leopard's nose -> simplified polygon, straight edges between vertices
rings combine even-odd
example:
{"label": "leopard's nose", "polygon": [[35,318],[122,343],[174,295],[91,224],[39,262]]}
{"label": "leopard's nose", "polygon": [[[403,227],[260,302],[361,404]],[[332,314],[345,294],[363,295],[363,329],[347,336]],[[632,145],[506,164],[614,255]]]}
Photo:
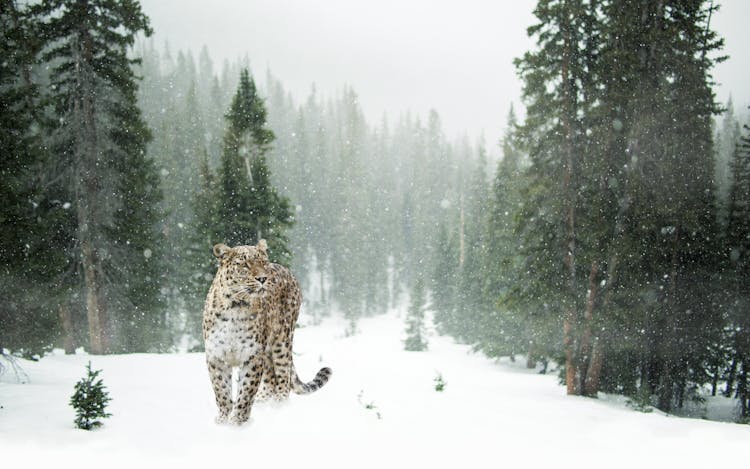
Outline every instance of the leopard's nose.
{"label": "leopard's nose", "polygon": [[259,283],[264,284],[267,279],[267,277],[263,276],[259,276],[261,277],[256,277],[256,279]]}

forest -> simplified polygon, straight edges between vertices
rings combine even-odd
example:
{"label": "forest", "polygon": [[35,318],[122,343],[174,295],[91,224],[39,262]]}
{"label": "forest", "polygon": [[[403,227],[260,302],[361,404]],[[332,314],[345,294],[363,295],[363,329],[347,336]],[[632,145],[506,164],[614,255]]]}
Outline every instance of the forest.
{"label": "forest", "polygon": [[[316,322],[338,313],[346,319],[345,335],[357,337],[360,320],[409,302],[407,347],[418,350],[427,346],[420,336],[428,310],[438,331],[491,357],[509,357],[558,373],[569,395],[620,394],[670,413],[703,396],[722,394],[739,402],[738,421],[750,422],[750,128],[732,102],[717,103],[712,69],[723,60],[723,41],[710,22],[719,5],[706,0],[538,0],[528,34],[537,45],[513,62],[523,85],[523,111],[508,108],[504,134],[475,139],[447,136],[436,110],[423,116],[408,112],[368,122],[353,86],[326,97],[312,84],[306,97],[293,96],[271,70],[251,67],[251,57],[216,63],[208,50],[174,50],[151,39],[151,24],[136,0],[45,0],[30,3],[0,0],[0,222],[0,355],[39,360],[55,348],[96,354],[201,352],[201,312],[216,266],[210,247],[221,242],[236,246],[267,239],[272,260],[291,267],[304,289],[304,311]],[[487,147],[500,145],[501,159],[489,159]]]}

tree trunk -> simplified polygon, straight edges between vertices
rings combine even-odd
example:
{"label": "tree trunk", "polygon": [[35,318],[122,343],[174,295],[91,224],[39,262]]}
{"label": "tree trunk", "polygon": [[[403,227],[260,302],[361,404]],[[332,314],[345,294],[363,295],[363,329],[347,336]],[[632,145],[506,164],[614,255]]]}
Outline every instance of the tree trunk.
{"label": "tree trunk", "polygon": [[530,340],[527,353],[526,369],[532,369],[536,367],[537,362],[536,361],[536,356],[534,343]]}
{"label": "tree trunk", "polygon": [[740,401],[741,412],[741,416],[744,420],[750,416],[750,409],[748,409],[748,402],[750,399],[750,393],[748,389],[748,368],[746,360],[742,359],[741,371],[737,380],[737,397]]}
{"label": "tree trunk", "polygon": [[[595,397],[598,393],[600,385],[601,372],[604,361],[604,348],[601,337],[597,335],[593,337],[593,342],[590,361],[586,376],[586,380],[584,384],[584,391],[587,396]],[[610,258],[607,267],[607,274],[608,280],[606,284],[606,289],[600,310],[605,311],[611,303],[613,292],[617,281],[618,263],[618,258],[617,254],[613,254]]]}
{"label": "tree trunk", "polygon": [[93,354],[103,354],[108,352],[106,307],[103,294],[104,282],[102,263],[98,245],[101,227],[104,222],[103,205],[105,205],[102,183],[102,172],[106,167],[100,148],[101,144],[96,122],[93,90],[95,86],[91,71],[94,61],[92,40],[88,32],[84,30],[79,34],[80,54],[78,59],[76,80],[78,91],[72,104],[72,113],[81,116],[82,126],[75,137],[77,142],[76,155],[76,171],[75,188],[77,208],[78,237],[84,273],[84,280],[86,288],[86,306],[89,334],[89,352]]}
{"label": "tree trunk", "polygon": [[600,385],[601,371],[604,359],[604,355],[599,338],[594,338],[590,361],[585,383],[584,394],[591,397],[597,397]]}
{"label": "tree trunk", "polygon": [[589,282],[582,334],[579,355],[580,353],[581,378],[582,382],[586,383],[587,370],[590,360],[592,333],[593,312],[597,293],[597,285],[596,280],[598,273],[598,263],[593,261],[590,269]]}
{"label": "tree trunk", "polygon": [[[667,335],[666,341],[667,341],[666,347],[662,340],[661,352],[662,369],[658,401],[658,405],[660,409],[666,412],[671,411],[672,405],[675,395],[679,396],[679,391],[675,392],[675,385],[678,384],[673,372],[675,361],[674,353],[681,353],[674,346],[677,333],[674,329],[675,325],[670,325],[670,330],[665,331]],[[671,270],[669,280],[669,285],[667,307],[668,313],[670,317],[676,317],[677,303],[679,255],[679,248],[680,230],[677,226],[674,233],[671,257]]]}
{"label": "tree trunk", "polygon": [[574,102],[575,97],[572,89],[573,85],[570,78],[571,48],[570,26],[566,15],[561,25],[564,37],[562,64],[563,124],[565,135],[565,160],[563,174],[563,191],[565,199],[564,215],[567,232],[565,237],[567,241],[563,247],[563,261],[568,271],[569,297],[564,320],[564,337],[563,341],[566,359],[566,385],[568,394],[577,395],[581,394],[580,369],[580,363],[577,351],[578,347],[578,315],[576,311],[575,298],[577,294],[575,252],[575,192],[573,186],[574,161],[573,150],[573,123]]}
{"label": "tree trunk", "polygon": [[570,307],[563,323],[564,333],[564,337],[563,341],[566,360],[566,387],[568,395],[580,395],[579,376],[579,370],[575,350],[576,346],[574,338],[573,324],[572,309]]}
{"label": "tree trunk", "polygon": [[591,265],[589,280],[589,286],[586,307],[584,318],[585,323],[584,328],[581,347],[581,362],[582,370],[586,373],[582,376],[583,386],[583,394],[592,397],[596,397],[598,392],[599,378],[603,356],[602,355],[598,337],[592,334],[593,312],[595,307],[597,294],[597,282],[599,267],[597,262],[593,261]]}
{"label": "tree trunk", "polygon": [[713,367],[712,371],[711,392],[711,396],[716,396],[718,386],[719,372],[719,367],[718,365]]}
{"label": "tree trunk", "polygon": [[727,377],[725,390],[724,391],[724,397],[732,397],[736,375],[737,365],[737,361],[735,356],[732,361],[730,367]]}
{"label": "tree trunk", "polygon": [[86,304],[90,346],[90,354],[103,354],[107,352],[106,327],[106,320],[102,290],[101,279],[98,255],[95,249],[92,248],[89,240],[82,240],[82,251],[84,266],[84,276],[86,288]]}
{"label": "tree trunk", "polygon": [[61,327],[63,334],[63,347],[65,351],[65,354],[75,354],[75,343],[73,326],[71,313],[67,303],[64,300],[59,306],[59,318]]}

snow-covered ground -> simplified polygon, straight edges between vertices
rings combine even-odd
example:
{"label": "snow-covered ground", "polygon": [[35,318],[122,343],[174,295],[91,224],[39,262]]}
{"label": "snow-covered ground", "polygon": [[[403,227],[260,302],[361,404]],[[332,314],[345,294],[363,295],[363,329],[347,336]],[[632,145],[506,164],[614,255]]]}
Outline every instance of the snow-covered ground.
{"label": "snow-covered ground", "polygon": [[[395,312],[360,322],[361,334],[343,338],[344,322],[334,319],[299,329],[295,336],[296,366],[303,380],[310,380],[323,364],[333,367],[333,378],[323,389],[309,396],[295,396],[283,405],[255,405],[251,422],[241,428],[214,424],[215,407],[202,354],[98,356],[55,354],[35,363],[22,362],[31,379],[27,384],[16,384],[12,372],[3,375],[0,389],[0,466],[19,468],[108,467],[242,467],[384,467],[540,467],[569,468],[670,467],[740,467],[747,457],[750,426],[637,412],[625,406],[622,399],[592,399],[567,397],[555,377],[523,369],[521,364],[496,363],[447,338],[431,335],[429,352],[403,352],[403,317]],[[75,382],[85,374],[84,365],[91,359],[93,369],[103,369],[102,377],[112,399],[108,410],[114,415],[93,432],[73,429],[73,410],[67,405]],[[447,383],[444,392],[435,392],[433,380],[439,372]]]}

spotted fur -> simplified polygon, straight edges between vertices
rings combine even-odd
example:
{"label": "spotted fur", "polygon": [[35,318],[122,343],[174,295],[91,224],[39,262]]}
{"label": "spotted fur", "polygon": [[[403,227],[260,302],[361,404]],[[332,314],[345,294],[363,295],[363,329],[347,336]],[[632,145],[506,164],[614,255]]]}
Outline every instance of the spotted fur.
{"label": "spotted fur", "polygon": [[[330,368],[321,368],[312,382],[304,383],[297,377],[292,358],[293,335],[302,298],[298,282],[287,268],[268,261],[266,241],[262,240],[255,246],[239,246],[231,248],[223,244],[214,245],[214,254],[221,263],[207,296],[203,316],[203,330],[207,364],[219,412],[216,421],[241,424],[248,420],[253,402],[262,399],[285,400],[292,390],[298,394],[306,394],[317,390],[327,382],[331,374]],[[232,399],[232,368],[238,368],[239,383],[236,403]]]}

